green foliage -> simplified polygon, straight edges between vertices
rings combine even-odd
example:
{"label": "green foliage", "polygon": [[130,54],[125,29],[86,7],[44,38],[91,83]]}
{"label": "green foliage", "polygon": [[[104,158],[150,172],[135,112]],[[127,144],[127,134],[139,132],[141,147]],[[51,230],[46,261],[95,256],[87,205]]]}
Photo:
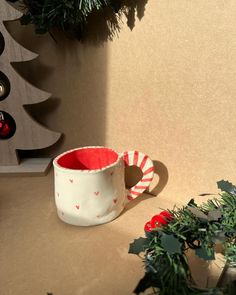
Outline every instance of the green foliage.
{"label": "green foliage", "polygon": [[[220,243],[223,247],[225,256],[227,260],[227,264],[231,267],[236,265],[236,188],[230,183],[222,180],[218,183],[218,187],[223,191],[220,198],[214,198],[199,206],[192,199],[187,205],[182,208],[175,208],[169,211],[174,218],[166,225],[156,228],[147,234],[145,241],[145,247],[143,247],[144,257],[144,262],[146,270],[145,276],[140,281],[134,292],[138,294],[145,291],[147,288],[154,287],[154,294],[165,295],[177,295],[181,294],[186,295],[207,294],[235,294],[236,286],[236,282],[231,282],[227,287],[219,289],[203,290],[196,287],[193,283],[185,252],[189,248],[194,250],[197,256],[204,260],[215,260],[215,245]],[[131,245],[134,249],[137,240]]]}
{"label": "green foliage", "polygon": [[[34,24],[36,33],[43,34],[50,31],[54,28],[58,28],[64,31],[73,31],[77,37],[81,37],[87,25],[88,19],[94,12],[103,11],[106,9],[110,9],[110,13],[117,14],[120,12],[121,8],[125,6],[124,1],[122,0],[7,0],[13,2],[19,2],[22,8],[23,8],[24,14],[21,19],[21,23],[24,25],[30,24]],[[134,4],[139,0],[133,0]],[[112,30],[112,24],[110,29]]]}
{"label": "green foliage", "polygon": [[140,237],[140,238],[134,240],[134,242],[130,244],[129,253],[136,254],[138,255],[145,250],[145,249],[148,245],[148,239]]}
{"label": "green foliage", "polygon": [[164,250],[168,252],[169,254],[173,254],[177,253],[181,254],[182,243],[179,242],[179,241],[175,236],[170,234],[166,235],[167,234],[162,234],[161,239],[161,244]]}
{"label": "green foliage", "polygon": [[228,261],[230,266],[232,267],[236,267],[236,246],[235,241],[233,242],[225,243],[225,254],[226,258]]}
{"label": "green foliage", "polygon": [[195,250],[195,254],[199,257],[205,260],[213,260],[215,259],[214,250],[211,248],[199,247],[201,248],[199,248]]}
{"label": "green foliage", "polygon": [[221,180],[222,181],[218,181],[217,184],[218,188],[222,190],[220,191],[231,193],[235,193],[236,191],[236,186],[235,186],[231,183],[227,181]]}

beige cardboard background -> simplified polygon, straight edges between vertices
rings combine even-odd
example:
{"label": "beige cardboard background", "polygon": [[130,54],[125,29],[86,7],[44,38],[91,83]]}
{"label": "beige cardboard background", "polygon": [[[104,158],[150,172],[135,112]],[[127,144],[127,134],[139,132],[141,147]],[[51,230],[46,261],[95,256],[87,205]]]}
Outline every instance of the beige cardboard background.
{"label": "beige cardboard background", "polygon": [[[202,192],[217,192],[216,181],[224,178],[236,183],[235,169],[236,159],[236,99],[236,2],[232,0],[149,0],[145,6],[144,17],[136,19],[133,31],[127,26],[125,16],[119,34],[113,41],[97,44],[91,43],[92,38],[83,44],[56,34],[57,44],[48,36],[35,36],[30,28],[22,28],[16,23],[9,26],[10,30],[17,40],[28,48],[40,54],[38,59],[16,67],[26,78],[39,87],[53,93],[53,98],[42,105],[31,107],[35,118],[52,129],[64,133],[64,141],[45,153],[54,155],[71,148],[88,145],[105,145],[120,151],[137,149],[150,155],[156,162],[161,183],[157,189],[158,197],[145,198],[115,222],[99,228],[79,229],[63,225],[56,219],[53,203],[53,191],[52,172],[46,178],[1,178],[0,183],[3,188],[1,202],[2,217],[1,232],[4,250],[1,265],[8,265],[3,277],[5,288],[5,294],[31,294],[33,289],[35,295],[43,294],[52,287],[56,294],[130,294],[142,274],[141,260],[128,256],[126,247],[132,239],[142,234],[143,223],[161,207],[173,206],[174,202],[181,203]],[[69,260],[76,256],[85,269],[79,271],[77,260]],[[54,236],[54,242],[45,248],[43,243]],[[63,255],[66,262],[66,271],[59,263]],[[35,278],[28,284],[23,282],[30,274]],[[32,251],[20,256],[29,246]],[[96,21],[93,25],[94,33],[99,25]],[[104,268],[103,278],[96,276]],[[89,290],[84,286],[90,281]],[[44,265],[49,265],[49,270],[44,269]],[[114,251],[118,251],[120,255],[114,255]],[[38,251],[33,251],[37,244]],[[44,278],[37,278],[44,273]],[[13,180],[14,188],[10,185]],[[97,246],[99,250],[95,256]]]}
{"label": "beige cardboard background", "polygon": [[154,159],[162,162],[167,168],[169,175],[168,184],[163,193],[170,198],[174,195],[177,199],[204,191],[215,191],[215,181],[225,178],[235,181],[234,166],[236,158],[235,147],[235,101],[236,85],[235,81],[236,63],[236,5],[234,1],[177,1],[148,1],[145,7],[144,16],[140,22],[137,17],[132,31],[127,27],[125,17],[119,35],[111,42],[91,44],[91,38],[84,44],[57,36],[57,44],[48,36],[34,36],[29,28],[21,28],[15,36],[21,43],[40,54],[38,59],[21,66],[20,70],[36,85],[53,93],[53,98],[46,104],[34,107],[34,112],[37,118],[52,129],[63,132],[65,136],[62,144],[53,150],[53,155],[74,147],[88,145],[106,145],[121,151],[131,149],[137,149],[147,153]]}

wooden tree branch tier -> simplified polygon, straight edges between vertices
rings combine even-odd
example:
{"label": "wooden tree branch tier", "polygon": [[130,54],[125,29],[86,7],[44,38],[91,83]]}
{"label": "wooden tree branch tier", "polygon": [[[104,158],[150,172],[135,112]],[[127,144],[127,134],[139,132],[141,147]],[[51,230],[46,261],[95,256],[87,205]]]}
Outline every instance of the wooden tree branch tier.
{"label": "wooden tree branch tier", "polygon": [[10,173],[45,173],[52,159],[45,158],[25,159],[20,160],[18,154],[18,150],[36,150],[45,148],[50,146],[57,142],[61,135],[60,133],[50,131],[35,121],[28,113],[23,106],[25,105],[40,103],[48,99],[51,95],[35,87],[22,78],[13,68],[12,63],[28,61],[34,59],[37,55],[18,44],[11,36],[5,27],[4,22],[19,19],[23,15],[4,0],[0,0],[0,174]]}

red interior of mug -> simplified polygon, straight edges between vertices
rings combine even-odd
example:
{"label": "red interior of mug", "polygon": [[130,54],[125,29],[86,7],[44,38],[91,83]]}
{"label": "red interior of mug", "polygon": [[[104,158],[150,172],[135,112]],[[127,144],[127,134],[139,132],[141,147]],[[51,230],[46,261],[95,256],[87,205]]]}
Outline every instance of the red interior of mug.
{"label": "red interior of mug", "polygon": [[57,162],[61,167],[70,169],[85,170],[95,170],[104,168],[114,163],[118,160],[118,154],[114,151],[112,149],[100,147],[96,147],[92,148],[84,148],[76,150],[74,150],[63,155],[57,160]]}

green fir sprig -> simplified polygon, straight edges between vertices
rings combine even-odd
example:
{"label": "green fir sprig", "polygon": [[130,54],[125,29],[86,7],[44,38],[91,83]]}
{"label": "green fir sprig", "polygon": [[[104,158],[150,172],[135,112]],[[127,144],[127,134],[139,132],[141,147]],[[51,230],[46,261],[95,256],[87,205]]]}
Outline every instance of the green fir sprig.
{"label": "green fir sprig", "polygon": [[[236,294],[236,282],[233,281],[225,287],[206,290],[198,288],[194,283],[191,274],[186,255],[187,249],[192,249],[199,258],[208,261],[215,259],[215,247],[218,243],[222,246],[223,252],[227,261],[227,265],[231,267],[236,267],[236,187],[230,183],[222,180],[217,183],[222,192],[219,197],[211,199],[199,206],[191,199],[187,205],[181,208],[175,208],[172,210],[164,211],[154,217],[146,229],[146,238],[140,238],[135,240],[130,245],[129,253],[140,255],[140,253],[144,253],[145,276],[142,278],[134,291],[137,294],[143,292],[148,288],[153,287],[154,294],[165,295],[183,295],[210,294],[214,295],[227,294],[227,295]],[[155,226],[153,226],[153,220],[158,222],[154,222]]]}
{"label": "green fir sprig", "polygon": [[106,20],[103,13],[103,17],[105,20],[108,32],[111,36],[115,34],[114,30],[118,29],[118,23],[120,18],[120,14],[125,13],[132,7],[133,9],[137,8],[138,0],[127,1],[123,0],[7,0],[10,2],[16,2],[22,9],[24,14],[21,19],[21,24],[25,25],[30,24],[34,24],[36,33],[41,34],[53,31],[52,29],[56,28],[65,32],[72,32],[76,38],[82,38],[87,26],[89,20],[97,11],[102,13],[106,11]]}

